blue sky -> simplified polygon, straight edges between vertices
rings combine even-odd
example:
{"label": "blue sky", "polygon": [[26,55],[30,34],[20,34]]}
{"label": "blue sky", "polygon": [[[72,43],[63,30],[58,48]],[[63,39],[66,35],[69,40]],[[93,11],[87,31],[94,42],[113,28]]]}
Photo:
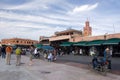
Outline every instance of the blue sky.
{"label": "blue sky", "polygon": [[40,36],[49,36],[54,35],[54,32],[58,31],[62,31],[67,29],[70,28],[79,30],[83,30],[83,28],[87,19],[88,18],[90,22],[90,26],[92,27],[92,35],[103,35],[106,33],[110,34],[115,33],[120,33],[120,4],[119,0],[0,0],[0,40],[6,38],[14,38],[14,37],[31,39],[38,40]]}

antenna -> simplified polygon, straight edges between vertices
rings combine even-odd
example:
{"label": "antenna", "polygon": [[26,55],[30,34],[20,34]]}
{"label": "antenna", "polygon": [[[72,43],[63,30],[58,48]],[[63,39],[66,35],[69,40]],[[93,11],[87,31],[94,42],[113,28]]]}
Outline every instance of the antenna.
{"label": "antenna", "polygon": [[115,34],[115,27],[113,23],[113,28]]}

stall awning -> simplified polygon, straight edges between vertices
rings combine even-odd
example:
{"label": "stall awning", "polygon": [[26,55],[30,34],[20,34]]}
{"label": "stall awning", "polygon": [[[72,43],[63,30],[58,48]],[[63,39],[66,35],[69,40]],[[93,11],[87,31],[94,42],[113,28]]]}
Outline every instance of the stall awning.
{"label": "stall awning", "polygon": [[72,45],[76,46],[86,46],[87,42],[88,41],[80,41],[82,42],[78,42]]}
{"label": "stall awning", "polygon": [[71,46],[71,44],[60,44],[60,46]]}
{"label": "stall awning", "polygon": [[109,39],[104,42],[103,45],[115,44],[119,44],[120,42],[120,38],[111,38],[113,39]]}
{"label": "stall awning", "polygon": [[72,42],[63,42],[63,43],[59,45],[61,46],[70,46],[74,43]]}
{"label": "stall awning", "polygon": [[35,44],[34,46],[38,48],[42,48],[43,45],[41,44]]}
{"label": "stall awning", "polygon": [[88,41],[87,46],[88,46],[101,45],[106,41],[104,40],[94,40],[89,42]]}
{"label": "stall awning", "polygon": [[41,48],[45,50],[54,50],[54,47],[47,45],[43,45]]}

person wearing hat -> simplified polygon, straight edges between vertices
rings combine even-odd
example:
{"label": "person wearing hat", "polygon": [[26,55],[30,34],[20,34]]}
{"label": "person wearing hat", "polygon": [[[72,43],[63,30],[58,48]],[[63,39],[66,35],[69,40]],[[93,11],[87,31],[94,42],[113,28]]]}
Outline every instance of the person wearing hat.
{"label": "person wearing hat", "polygon": [[6,52],[6,64],[9,65],[10,65],[11,54],[12,52],[12,47],[9,45],[8,45],[5,50]]}

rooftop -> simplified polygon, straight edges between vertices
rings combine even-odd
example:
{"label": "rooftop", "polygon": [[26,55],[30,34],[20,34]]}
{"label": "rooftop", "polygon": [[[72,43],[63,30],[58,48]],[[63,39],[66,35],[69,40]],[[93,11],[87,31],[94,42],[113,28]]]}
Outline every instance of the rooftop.
{"label": "rooftop", "polygon": [[81,33],[83,31],[79,30],[72,29],[68,29],[60,32],[55,32],[56,36],[57,34],[61,34],[73,32],[80,32]]}

